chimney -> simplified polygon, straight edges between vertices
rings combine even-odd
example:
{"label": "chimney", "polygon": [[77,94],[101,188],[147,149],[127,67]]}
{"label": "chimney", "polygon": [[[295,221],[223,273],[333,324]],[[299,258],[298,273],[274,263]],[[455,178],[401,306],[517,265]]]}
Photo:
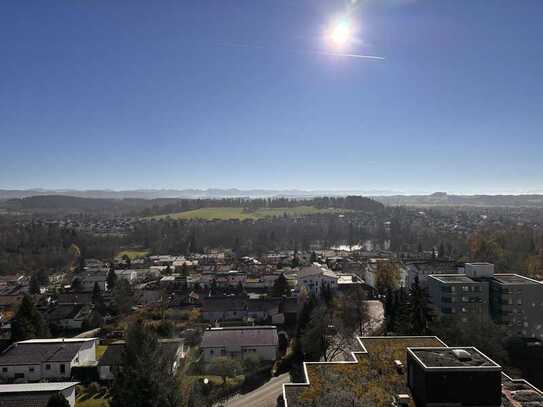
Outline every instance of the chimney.
{"label": "chimney", "polygon": [[403,374],[404,372],[404,367],[403,363],[399,360],[394,360],[394,364],[397,372],[399,374]]}

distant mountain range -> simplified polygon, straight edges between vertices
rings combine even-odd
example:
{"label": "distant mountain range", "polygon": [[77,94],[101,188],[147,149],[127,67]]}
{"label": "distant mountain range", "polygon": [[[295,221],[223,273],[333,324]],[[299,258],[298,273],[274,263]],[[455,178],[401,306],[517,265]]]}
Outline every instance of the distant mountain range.
{"label": "distant mountain range", "polygon": [[[332,191],[274,190],[256,189],[252,190],[230,189],[208,189],[204,190],[194,189],[176,190],[172,189],[150,190],[127,190],[123,191],[103,190],[54,190],[32,189],[30,190],[0,190],[0,201],[18,200],[31,197],[49,197],[34,201],[40,203],[39,207],[53,208],[65,202],[62,197],[75,198],[69,201],[79,208],[90,207],[114,207],[120,204],[119,200],[124,200],[121,207],[132,206],[150,206],[151,202],[145,203],[140,200],[158,200],[166,201],[178,199],[206,199],[237,198],[241,197],[254,198],[282,197],[300,199],[306,199],[324,196],[337,196],[360,195],[372,198],[388,206],[467,206],[490,207],[522,207],[543,208],[543,194],[507,195],[452,195],[442,192],[438,192],[428,195],[394,195],[394,191]],[[30,206],[34,206],[31,202],[27,202]]]}
{"label": "distant mountain range", "polygon": [[0,189],[0,200],[14,199],[18,199],[35,196],[55,195],[85,198],[118,199],[134,198],[139,199],[176,198],[196,199],[199,198],[237,198],[241,197],[254,198],[280,197],[303,198],[307,198],[323,196],[336,196],[359,195],[367,196],[388,195],[396,193],[398,191],[380,191],[376,190],[368,191],[331,191],[321,190],[317,191],[291,190],[274,190],[258,189],[244,190],[232,188],[234,189],[185,189],[181,190],[171,189],[154,189],[122,190],[118,191],[112,190],[72,190],[68,189],[62,190],[35,189],[21,190],[14,190]]}

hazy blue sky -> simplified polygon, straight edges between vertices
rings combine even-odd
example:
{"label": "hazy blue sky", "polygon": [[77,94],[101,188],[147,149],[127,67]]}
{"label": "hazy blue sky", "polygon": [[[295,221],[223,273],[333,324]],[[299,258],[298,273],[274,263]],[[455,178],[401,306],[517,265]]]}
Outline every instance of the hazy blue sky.
{"label": "hazy blue sky", "polygon": [[[350,1],[310,0],[2,0],[0,4],[0,188],[163,188],[213,187],[335,189],[388,189],[408,192],[442,190],[454,192],[543,192],[543,0],[367,0],[350,7]],[[350,8],[359,41],[349,52],[383,56],[383,61],[325,55],[307,51],[330,51],[321,39],[332,18]]]}

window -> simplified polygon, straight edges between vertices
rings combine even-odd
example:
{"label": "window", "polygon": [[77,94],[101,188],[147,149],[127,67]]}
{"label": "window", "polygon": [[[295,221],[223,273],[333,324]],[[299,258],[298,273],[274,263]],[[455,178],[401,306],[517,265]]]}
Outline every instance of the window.
{"label": "window", "polygon": [[29,372],[34,372],[34,367],[30,367],[29,370]]}
{"label": "window", "polygon": [[214,351],[212,350],[210,350],[210,354],[213,355],[214,353]]}
{"label": "window", "polygon": [[9,370],[8,369],[7,367],[3,367],[2,370],[3,373],[5,373]]}
{"label": "window", "polygon": [[60,364],[60,373],[64,374],[66,371],[66,369],[65,364]]}
{"label": "window", "polygon": [[50,364],[46,364],[45,367],[46,370],[51,370],[51,365]]}

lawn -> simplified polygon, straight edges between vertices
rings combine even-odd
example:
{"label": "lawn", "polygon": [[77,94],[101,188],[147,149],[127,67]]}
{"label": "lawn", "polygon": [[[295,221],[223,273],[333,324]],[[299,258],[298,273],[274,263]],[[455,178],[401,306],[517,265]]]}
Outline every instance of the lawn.
{"label": "lawn", "polygon": [[90,398],[83,401],[79,400],[81,399],[76,400],[75,407],[108,407],[110,406],[109,402],[105,399],[97,398]]}
{"label": "lawn", "polygon": [[96,394],[92,395],[88,393],[79,394],[76,400],[75,407],[110,407],[109,400],[109,394],[104,390]]}
{"label": "lawn", "polygon": [[145,257],[149,254],[149,250],[145,249],[126,249],[128,250],[123,250],[118,253],[116,257],[122,257],[126,255],[132,260]]}
{"label": "lawn", "polygon": [[96,360],[100,360],[103,355],[107,349],[109,347],[102,345],[97,345],[96,348]]}
{"label": "lawn", "polygon": [[164,215],[154,216],[151,218],[156,219],[173,218],[171,219],[184,220],[194,219],[211,220],[216,219],[223,220],[236,219],[241,220],[252,219],[254,220],[269,217],[276,217],[285,215],[292,216],[299,216],[316,214],[335,213],[341,213],[345,211],[337,209],[320,209],[309,206],[300,206],[291,208],[262,208],[252,211],[247,211],[242,208],[223,207],[211,208],[204,208],[188,211]]}

